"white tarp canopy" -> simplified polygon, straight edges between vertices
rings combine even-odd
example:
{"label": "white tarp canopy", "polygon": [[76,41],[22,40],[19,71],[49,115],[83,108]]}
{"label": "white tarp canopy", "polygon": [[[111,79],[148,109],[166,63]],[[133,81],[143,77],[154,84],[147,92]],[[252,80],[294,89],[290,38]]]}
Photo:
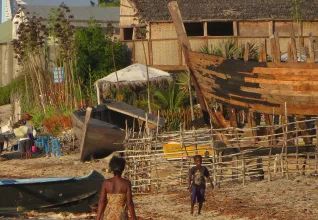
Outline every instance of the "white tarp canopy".
{"label": "white tarp canopy", "polygon": [[[125,86],[129,87],[134,90],[138,88],[147,87],[147,69],[145,65],[140,64],[136,63],[125,68],[117,71],[118,81],[120,87]],[[97,91],[98,103],[100,103],[100,91],[102,91],[102,94],[107,94],[113,88],[117,85],[117,81],[116,72],[113,72],[107,76],[96,81],[95,84]],[[149,81],[153,84],[159,85],[163,83],[170,83],[173,79],[170,74],[164,71],[154,68],[148,67]]]}
{"label": "white tarp canopy", "polygon": [[[117,71],[118,79],[119,80],[121,86],[121,84],[136,83],[140,82],[143,83],[147,81],[147,73],[146,66],[141,64],[136,63],[125,68]],[[166,79],[171,78],[169,73],[168,73],[164,71],[149,67],[148,66],[149,79],[150,81],[163,79],[164,78]],[[116,72],[114,72],[101,79],[97,80],[98,84],[100,84],[104,82],[107,83],[117,83]]]}

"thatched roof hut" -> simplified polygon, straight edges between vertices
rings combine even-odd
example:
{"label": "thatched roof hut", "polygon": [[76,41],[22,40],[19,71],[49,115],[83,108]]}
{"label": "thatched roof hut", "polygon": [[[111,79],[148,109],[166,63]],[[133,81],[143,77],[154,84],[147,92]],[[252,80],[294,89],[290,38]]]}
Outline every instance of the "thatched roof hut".
{"label": "thatched roof hut", "polygon": [[[199,21],[206,20],[219,19],[242,20],[293,20],[293,16],[291,12],[293,7],[290,0],[196,0],[198,1],[190,0],[177,0],[184,20],[194,21],[195,20]],[[147,21],[170,21],[171,19],[167,6],[171,0],[133,0],[140,16]],[[300,5],[303,14],[302,19],[312,21],[318,19],[317,13],[318,9],[318,0],[303,0]]]}
{"label": "thatched roof hut", "polygon": [[[293,11],[295,7],[291,0],[179,0],[178,3],[185,26],[186,31],[193,51],[199,51],[203,46],[218,45],[224,40],[233,40],[238,46],[243,45],[247,42],[258,46],[265,42],[268,44],[270,36],[277,32],[280,38],[280,47],[282,54],[287,52],[292,31],[300,39],[300,43],[303,48],[308,47],[308,37],[311,32],[313,37],[318,40],[318,0],[302,0],[299,6],[301,12],[300,16],[301,22],[295,22],[295,14]],[[159,69],[173,71],[186,70],[185,62],[175,29],[170,16],[167,5],[172,0],[121,0],[120,17],[120,23],[121,33],[120,38],[128,47],[132,53],[132,58],[133,62],[145,63],[144,53],[141,41],[135,34],[137,29],[142,27],[140,19],[145,21],[148,32],[146,40],[148,44],[146,48],[147,57],[147,61],[149,65]],[[271,49],[268,45],[267,50],[267,54],[271,54]]]}

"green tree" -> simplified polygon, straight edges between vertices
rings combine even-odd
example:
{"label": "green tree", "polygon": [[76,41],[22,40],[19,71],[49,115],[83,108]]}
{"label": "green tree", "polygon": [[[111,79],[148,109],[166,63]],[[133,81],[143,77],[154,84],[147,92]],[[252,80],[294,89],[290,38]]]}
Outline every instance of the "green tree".
{"label": "green tree", "polygon": [[157,89],[152,92],[153,94],[153,100],[158,109],[169,110],[176,110],[184,106],[189,103],[187,103],[188,98],[184,90],[180,89],[179,85],[175,83],[170,83],[172,84],[169,84],[168,88]]}
{"label": "green tree", "polygon": [[106,7],[119,7],[120,5],[120,0],[99,0],[98,3],[99,6]]}
{"label": "green tree", "polygon": [[105,35],[104,30],[93,20],[91,20],[87,28],[81,29],[76,30],[75,39],[75,44],[77,60],[77,67],[79,76],[83,80],[83,84],[88,87],[90,86],[90,81],[94,82],[98,79],[101,78],[114,71],[113,59],[112,52],[112,46],[114,51],[114,56],[117,68],[119,69],[124,67],[126,63],[125,60],[125,54],[124,45],[116,39],[113,39]]}

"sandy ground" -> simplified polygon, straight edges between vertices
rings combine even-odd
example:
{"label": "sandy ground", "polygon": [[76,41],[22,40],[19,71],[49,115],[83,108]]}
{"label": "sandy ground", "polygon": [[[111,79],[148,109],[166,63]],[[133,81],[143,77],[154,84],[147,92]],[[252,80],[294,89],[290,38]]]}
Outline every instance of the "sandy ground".
{"label": "sandy ground", "polygon": [[[318,177],[311,177],[299,176],[290,180],[280,179],[273,181],[269,183],[266,181],[250,183],[245,186],[238,184],[231,184],[216,190],[207,189],[206,202],[203,208],[202,215],[193,217],[189,213],[189,193],[183,190],[165,193],[146,195],[135,195],[136,213],[144,219],[196,219],[200,220],[207,219],[225,220],[230,219],[312,219],[318,219]],[[95,169],[108,177],[107,167],[108,159],[99,160],[89,163],[82,163],[78,161],[78,155],[71,155],[55,158],[53,157],[49,158],[41,157],[36,159],[24,160],[15,159],[15,153],[11,153],[6,157],[12,160],[0,161],[0,178],[59,177],[80,176],[87,175],[91,170]],[[75,215],[63,213],[51,215],[34,213],[30,213],[25,219],[29,218],[38,219],[93,219],[95,214],[84,213],[81,215]]]}

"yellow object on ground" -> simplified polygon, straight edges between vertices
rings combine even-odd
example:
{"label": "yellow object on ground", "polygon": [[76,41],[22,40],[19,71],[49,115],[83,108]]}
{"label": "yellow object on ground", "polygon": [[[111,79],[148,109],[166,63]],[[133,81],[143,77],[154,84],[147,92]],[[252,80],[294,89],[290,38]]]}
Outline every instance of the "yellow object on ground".
{"label": "yellow object on ground", "polygon": [[[196,146],[191,146],[181,147],[181,144],[177,142],[170,142],[170,143],[163,145],[163,149],[165,156],[166,159],[180,159],[188,157],[192,157],[197,154],[198,154],[204,157],[207,151],[209,156],[213,156],[215,152],[216,151],[212,150],[210,145],[200,146],[194,147]],[[197,149],[197,153],[196,151]]]}

